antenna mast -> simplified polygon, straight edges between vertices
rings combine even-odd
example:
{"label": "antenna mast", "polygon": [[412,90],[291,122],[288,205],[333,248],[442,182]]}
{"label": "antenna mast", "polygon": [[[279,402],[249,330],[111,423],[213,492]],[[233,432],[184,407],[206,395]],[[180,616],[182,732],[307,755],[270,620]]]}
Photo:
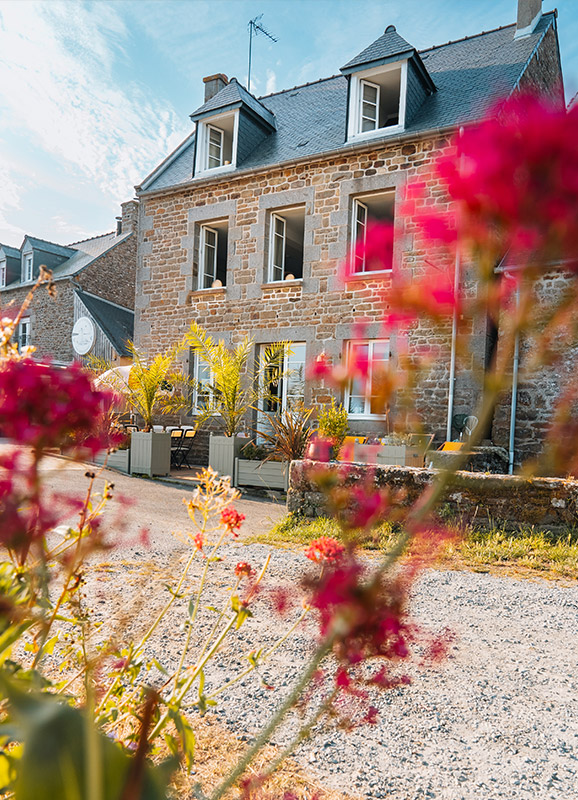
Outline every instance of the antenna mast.
{"label": "antenna mast", "polygon": [[252,39],[255,34],[262,33],[275,43],[279,40],[271,34],[264,26],[261,22],[263,15],[262,14],[249,21],[248,25],[249,33],[249,45],[248,68],[248,91],[251,92],[251,72],[252,50]]}

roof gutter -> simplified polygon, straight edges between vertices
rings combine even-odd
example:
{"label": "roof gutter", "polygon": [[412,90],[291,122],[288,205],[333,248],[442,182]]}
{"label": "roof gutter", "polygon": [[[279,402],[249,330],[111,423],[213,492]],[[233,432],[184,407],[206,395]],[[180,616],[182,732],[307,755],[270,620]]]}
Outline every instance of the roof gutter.
{"label": "roof gutter", "polygon": [[154,191],[143,190],[140,185],[134,187],[138,197],[156,197],[171,194],[182,190],[225,182],[263,173],[269,173],[275,169],[282,169],[296,165],[317,161],[321,161],[355,152],[361,153],[373,150],[378,146],[387,146],[390,142],[395,144],[407,141],[419,141],[436,136],[445,135],[453,133],[460,127],[456,124],[435,128],[422,132],[407,132],[388,139],[374,139],[367,143],[353,143],[318,154],[306,155],[273,165],[266,165],[240,170],[220,176],[214,176],[203,179],[194,179],[175,185]]}

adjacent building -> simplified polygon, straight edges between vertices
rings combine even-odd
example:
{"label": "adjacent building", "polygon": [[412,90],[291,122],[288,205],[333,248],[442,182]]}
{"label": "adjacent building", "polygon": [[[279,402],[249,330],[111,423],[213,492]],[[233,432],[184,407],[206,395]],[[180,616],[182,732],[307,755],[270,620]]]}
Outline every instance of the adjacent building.
{"label": "adjacent building", "polygon": [[[401,220],[398,209],[404,184],[412,178],[425,182],[432,204],[444,207],[446,201],[433,176],[432,163],[459,127],[480,118],[495,97],[526,89],[539,90],[564,103],[555,12],[542,13],[540,0],[519,0],[517,23],[419,51],[391,25],[359,54],[344,54],[344,64],[335,76],[257,98],[237,81],[220,74],[205,78],[205,103],[191,115],[194,130],[136,189],[139,200],[139,243],[135,313],[135,340],[145,351],[156,352],[181,338],[193,319],[217,337],[233,344],[248,334],[254,339],[254,357],[271,342],[292,341],[286,356],[287,377],[270,389],[278,394],[277,410],[302,398],[308,405],[328,401],[325,387],[305,380],[304,365],[323,354],[337,364],[362,350],[372,364],[397,363],[400,355],[396,337],[383,335],[383,297],[396,272],[419,277],[427,256],[412,234],[411,220]],[[443,441],[452,425],[447,415],[474,413],[480,390],[479,376],[495,344],[495,335],[486,319],[472,322],[468,358],[462,360],[453,381],[450,374],[450,331],[435,331],[422,321],[409,331],[409,350],[436,346],[436,361],[415,392],[415,405],[425,427]],[[365,233],[369,219],[394,221],[396,234],[389,262],[376,265],[358,260],[347,277],[339,267]],[[366,388],[349,387],[341,398],[349,413],[351,430],[361,433],[384,432],[384,419],[372,405],[371,378]],[[187,369],[201,381],[209,380],[204,365],[190,358]],[[361,319],[366,322],[361,340],[354,324]]]}
{"label": "adjacent building", "polygon": [[137,239],[138,205],[137,201],[129,201],[121,205],[122,215],[117,217],[116,231],[68,245],[61,245],[27,235],[19,249],[0,244],[0,305],[3,315],[16,316],[31,287],[39,278],[41,264],[51,270],[56,295],[50,297],[45,285],[40,287],[20,323],[18,333],[20,347],[32,345],[36,348],[34,358],[51,360],[64,366],[75,360],[86,360],[91,355],[119,364],[129,357],[127,342],[133,338]]}

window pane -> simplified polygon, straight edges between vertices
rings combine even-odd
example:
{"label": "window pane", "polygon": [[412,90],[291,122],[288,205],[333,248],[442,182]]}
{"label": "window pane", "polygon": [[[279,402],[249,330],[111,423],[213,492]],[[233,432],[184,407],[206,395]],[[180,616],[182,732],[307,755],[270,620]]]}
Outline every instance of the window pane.
{"label": "window pane", "polygon": [[362,132],[371,131],[376,129],[376,120],[367,119],[365,116],[362,120],[361,128]]}
{"label": "window pane", "polygon": [[349,399],[348,408],[348,413],[353,414],[363,414],[365,402],[363,397],[356,396],[350,395]]}
{"label": "window pane", "polygon": [[363,101],[369,102],[373,104],[377,104],[377,87],[364,83],[363,86]]}
{"label": "window pane", "polygon": [[373,105],[364,102],[362,108],[362,116],[370,120],[375,120],[377,115],[377,107]]}
{"label": "window pane", "polygon": [[294,343],[290,346],[292,350],[286,354],[287,390],[286,397],[287,409],[293,408],[304,401],[305,379],[305,353],[306,347],[304,343]]}
{"label": "window pane", "polygon": [[209,168],[217,167],[222,165],[222,151],[223,135],[222,131],[211,128],[209,129],[208,146],[208,164]]}

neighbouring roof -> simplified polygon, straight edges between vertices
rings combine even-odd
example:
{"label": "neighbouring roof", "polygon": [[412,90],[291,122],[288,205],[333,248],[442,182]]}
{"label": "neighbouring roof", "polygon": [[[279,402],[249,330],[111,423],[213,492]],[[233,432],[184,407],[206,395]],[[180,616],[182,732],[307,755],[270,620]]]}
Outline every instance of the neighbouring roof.
{"label": "neighbouring roof", "polygon": [[[405,129],[404,134],[419,134],[460,125],[478,119],[497,96],[506,95],[515,88],[532,56],[548,29],[555,24],[555,12],[543,14],[533,33],[524,38],[515,39],[515,24],[424,50],[418,53],[437,90],[428,96]],[[269,135],[237,166],[237,170],[273,166],[302,157],[314,156],[352,146],[346,139],[347,80],[342,74],[258,98],[257,102],[274,114],[277,129]],[[190,136],[144,180],[141,192],[151,192],[187,183],[192,177],[194,157],[194,136]],[[413,50],[396,31],[395,40],[385,34],[347,64],[368,56],[383,58],[385,53],[403,46]],[[209,101],[221,102],[218,98],[231,84]],[[385,134],[384,139],[393,139]]]}
{"label": "neighbouring roof", "polygon": [[275,118],[271,111],[249,92],[233,77],[226,86],[194,112],[190,116],[193,121],[200,119],[218,112],[235,109],[244,106],[268,125],[272,129],[276,128]]}
{"label": "neighbouring roof", "polygon": [[131,356],[127,346],[127,342],[133,339],[134,331],[134,311],[123,307],[81,290],[77,288],[76,292],[82,303],[109,340],[117,353],[121,356]]}
{"label": "neighbouring roof", "polygon": [[[130,237],[133,233],[127,232],[118,236],[113,232],[64,246],[27,236],[25,238],[21,249],[9,248],[20,258],[22,250],[27,242],[31,243],[34,249],[65,256],[67,257],[62,263],[52,268],[53,279],[57,280],[75,275],[110,250]],[[8,284],[6,288],[14,288],[20,284],[19,279]],[[5,251],[7,246],[2,245]]]}
{"label": "neighbouring roof", "polygon": [[17,249],[4,244],[0,243],[0,248],[4,253],[6,257],[21,259],[21,252]]}

